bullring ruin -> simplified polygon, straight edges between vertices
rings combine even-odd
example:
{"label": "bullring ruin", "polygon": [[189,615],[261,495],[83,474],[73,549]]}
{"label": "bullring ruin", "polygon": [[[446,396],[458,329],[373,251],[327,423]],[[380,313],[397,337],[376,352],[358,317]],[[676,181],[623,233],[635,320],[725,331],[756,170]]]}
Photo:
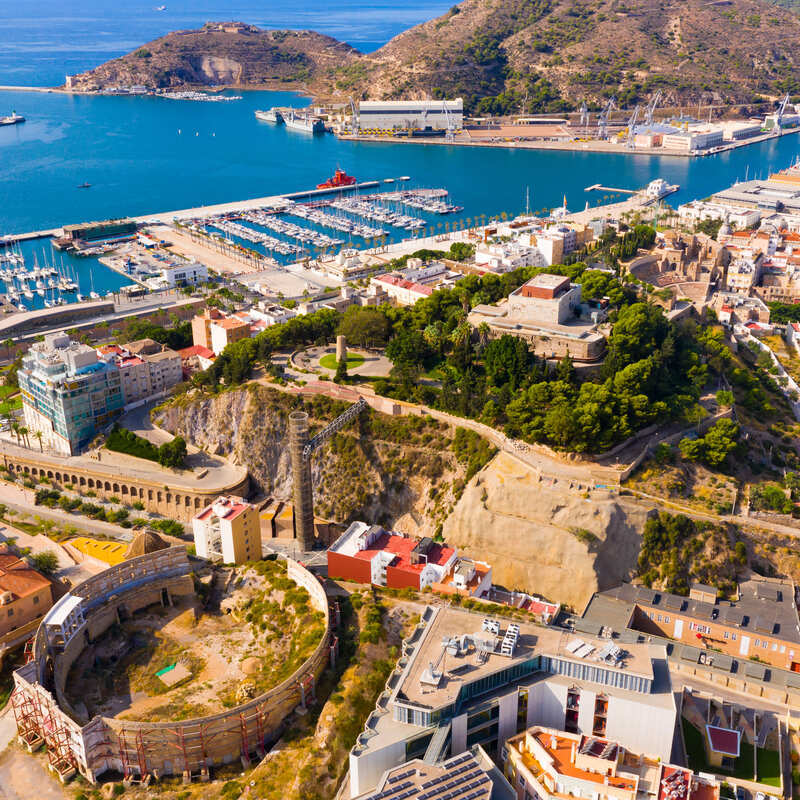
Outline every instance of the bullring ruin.
{"label": "bullring ruin", "polygon": [[261,561],[236,570],[222,568],[212,582],[197,579],[184,547],[175,546],[131,558],[77,585],[48,611],[34,638],[30,660],[15,672],[12,703],[20,741],[31,751],[45,744],[50,768],[64,781],[78,772],[93,784],[105,773],[144,782],[167,775],[206,779],[214,767],[263,756],[267,745],[277,737],[286,716],[312,699],[319,675],[336,656],[337,639],[331,629],[331,615],[323,586],[297,562]]}

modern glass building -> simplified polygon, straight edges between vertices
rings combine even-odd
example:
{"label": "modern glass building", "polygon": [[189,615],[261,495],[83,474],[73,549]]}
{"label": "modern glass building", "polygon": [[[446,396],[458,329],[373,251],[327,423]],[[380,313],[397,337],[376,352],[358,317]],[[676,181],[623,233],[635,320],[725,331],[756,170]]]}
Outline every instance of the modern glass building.
{"label": "modern glass building", "polygon": [[24,357],[18,375],[26,426],[33,437],[42,432],[42,446],[65,455],[75,455],[85,448],[94,436],[120,414],[124,405],[120,374],[115,364],[102,361],[91,347],[71,341],[65,333],[48,335],[43,342],[34,344]]}

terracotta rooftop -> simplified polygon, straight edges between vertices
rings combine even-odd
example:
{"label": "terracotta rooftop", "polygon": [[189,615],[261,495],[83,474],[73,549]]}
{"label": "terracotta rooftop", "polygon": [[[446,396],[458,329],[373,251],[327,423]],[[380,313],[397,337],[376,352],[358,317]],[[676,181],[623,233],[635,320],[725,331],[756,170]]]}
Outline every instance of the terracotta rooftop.
{"label": "terracotta rooftop", "polygon": [[214,324],[226,330],[236,329],[249,326],[249,323],[237,318],[227,318],[215,322]]}
{"label": "terracotta rooftop", "polygon": [[192,345],[192,346],[178,350],[177,351],[183,360],[194,356],[210,359],[214,359],[215,355],[212,350],[201,345]]}
{"label": "terracotta rooftop", "polygon": [[23,560],[14,554],[7,548],[0,548],[0,595],[6,592],[10,592],[14,600],[31,595],[50,585],[49,580]]}

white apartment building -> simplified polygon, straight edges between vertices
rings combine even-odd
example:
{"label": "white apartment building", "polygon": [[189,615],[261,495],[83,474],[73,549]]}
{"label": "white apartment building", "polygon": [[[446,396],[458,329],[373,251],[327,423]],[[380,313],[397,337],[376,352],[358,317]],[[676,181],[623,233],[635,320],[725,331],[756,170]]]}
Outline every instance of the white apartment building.
{"label": "white apartment building", "polygon": [[762,215],[759,209],[750,209],[700,201],[692,201],[681,205],[677,209],[679,218],[685,223],[694,223],[708,219],[715,220],[726,220],[738,230],[749,229],[759,224]]}
{"label": "white apartment building", "polygon": [[169,288],[174,288],[178,286],[193,285],[206,281],[208,279],[208,275],[206,266],[197,262],[188,262],[184,264],[171,264],[160,270],[158,281],[160,285]]}
{"label": "white apartment building", "polygon": [[538,247],[526,245],[519,242],[512,242],[508,243],[482,243],[477,246],[475,256],[475,264],[479,267],[484,267],[490,271],[502,274],[523,267],[541,267],[548,266],[546,259]]}
{"label": "white apartment building", "polygon": [[757,284],[761,275],[761,264],[763,259],[760,254],[754,255],[735,255],[727,269],[725,283],[726,290],[747,295],[753,286]]}

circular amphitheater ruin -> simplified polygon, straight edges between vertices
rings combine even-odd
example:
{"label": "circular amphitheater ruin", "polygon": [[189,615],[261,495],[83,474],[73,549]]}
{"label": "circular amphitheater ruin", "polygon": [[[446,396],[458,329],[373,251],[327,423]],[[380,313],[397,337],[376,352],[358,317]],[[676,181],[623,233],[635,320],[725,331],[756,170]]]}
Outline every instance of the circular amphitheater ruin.
{"label": "circular amphitheater ruin", "polygon": [[[207,596],[210,587],[198,582],[184,547],[175,546],[131,558],[83,582],[61,598],[44,617],[33,641],[29,662],[15,672],[12,702],[19,739],[30,751],[46,744],[49,766],[64,782],[78,772],[93,784],[105,773],[121,774],[125,780],[146,782],[165,775],[182,775],[184,779],[207,779],[213,767],[263,756],[266,746],[277,737],[286,716],[312,699],[319,675],[336,656],[337,643],[325,590],[314,576],[298,563],[287,559],[285,573],[262,561],[244,571],[223,571],[220,610],[214,619],[202,615],[200,594]],[[266,657],[263,643],[287,638],[284,628],[264,622],[270,612],[280,611],[284,620],[288,602],[297,625],[289,650],[297,656],[264,673]],[[172,663],[154,671],[152,655]],[[131,685],[119,686],[120,673]],[[298,641],[301,628],[308,633]]]}

